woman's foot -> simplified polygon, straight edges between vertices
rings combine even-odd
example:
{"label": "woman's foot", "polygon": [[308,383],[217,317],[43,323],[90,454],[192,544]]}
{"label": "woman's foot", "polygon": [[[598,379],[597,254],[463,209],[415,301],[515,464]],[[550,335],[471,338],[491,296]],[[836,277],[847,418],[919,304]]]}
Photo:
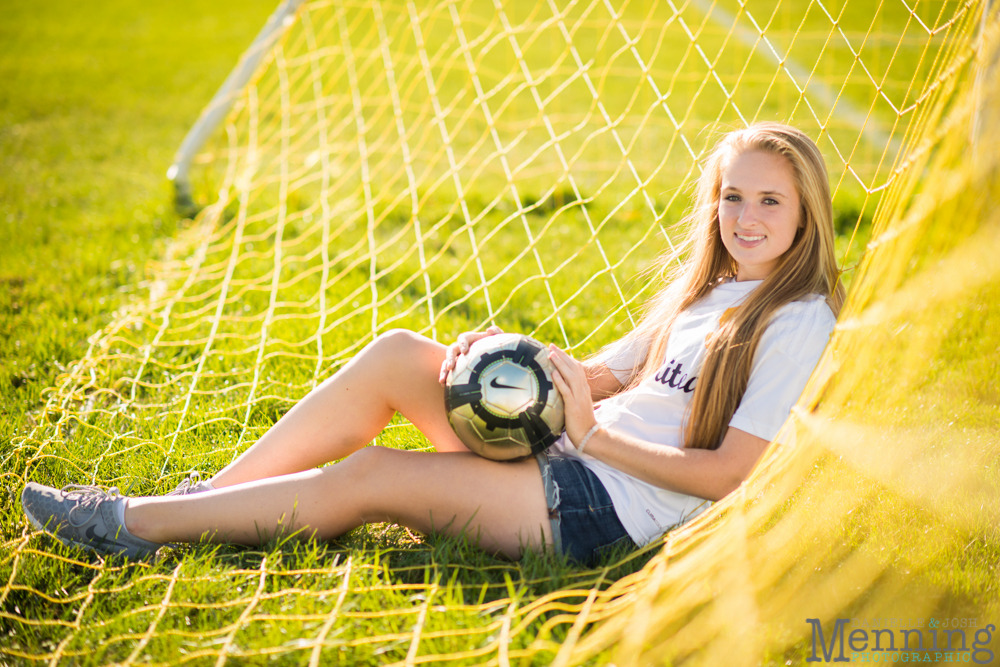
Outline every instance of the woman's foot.
{"label": "woman's foot", "polygon": [[120,554],[134,560],[146,558],[154,554],[163,545],[133,536],[125,527],[124,512],[128,498],[120,495],[116,486],[106,490],[96,486],[69,485],[60,490],[29,481],[21,495],[22,505],[29,520],[35,528],[48,532],[65,544],[79,546],[92,551],[107,554]]}

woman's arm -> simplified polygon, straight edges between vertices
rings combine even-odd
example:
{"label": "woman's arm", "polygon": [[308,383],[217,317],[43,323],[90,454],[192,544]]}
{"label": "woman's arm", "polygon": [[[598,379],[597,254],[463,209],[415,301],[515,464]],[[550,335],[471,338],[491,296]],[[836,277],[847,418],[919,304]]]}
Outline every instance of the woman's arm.
{"label": "woman's arm", "polygon": [[595,402],[611,396],[617,393],[621,389],[622,385],[608,367],[603,364],[594,362],[583,365],[586,371],[586,375],[590,391],[591,402]]}
{"label": "woman's arm", "polygon": [[598,429],[586,444],[586,453],[615,468],[655,486],[713,501],[719,500],[734,490],[746,479],[768,444],[766,440],[730,426],[719,448],[714,450],[667,447],[603,429]]}
{"label": "woman's arm", "polygon": [[[685,449],[663,446],[599,428],[586,443],[586,453],[628,474],[659,487],[714,501],[720,499],[738,487],[746,479],[769,442],[731,426],[717,450]],[[550,346],[550,357],[558,369],[553,378],[565,402],[567,436],[576,446],[596,423],[592,401],[593,384],[589,382],[588,369],[554,346]]]}

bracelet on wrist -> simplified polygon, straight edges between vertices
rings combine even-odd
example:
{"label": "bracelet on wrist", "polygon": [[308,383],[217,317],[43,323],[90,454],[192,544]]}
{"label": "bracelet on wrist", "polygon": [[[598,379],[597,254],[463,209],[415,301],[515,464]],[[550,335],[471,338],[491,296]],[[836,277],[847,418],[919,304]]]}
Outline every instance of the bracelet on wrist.
{"label": "bracelet on wrist", "polygon": [[579,443],[575,447],[578,453],[581,454],[583,453],[586,446],[589,441],[593,436],[600,428],[600,424],[595,423],[581,439]]}

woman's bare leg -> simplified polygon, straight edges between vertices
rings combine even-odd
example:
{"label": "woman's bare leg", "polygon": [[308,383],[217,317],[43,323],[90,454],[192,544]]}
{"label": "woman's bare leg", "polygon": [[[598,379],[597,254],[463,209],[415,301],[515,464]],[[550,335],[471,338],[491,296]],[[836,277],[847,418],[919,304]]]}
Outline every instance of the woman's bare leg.
{"label": "woman's bare leg", "polygon": [[156,542],[212,540],[254,545],[284,529],[303,530],[303,535],[331,539],[367,522],[393,521],[424,533],[436,531],[454,535],[464,531],[485,550],[517,558],[524,549],[553,543],[540,471],[534,458],[516,463],[494,463],[470,453],[427,453],[373,447],[361,450],[337,465],[257,481],[195,495],[131,499],[125,514],[127,529],[136,536]]}
{"label": "woman's bare leg", "polygon": [[410,331],[394,330],[381,335],[334,375],[311,392],[286,414],[257,442],[232,463],[213,477],[211,481],[216,488],[307,470],[328,462],[346,457],[373,440],[389,422],[397,411],[412,422],[440,451],[468,452],[449,426],[445,413],[443,388],[437,380],[446,347]]}

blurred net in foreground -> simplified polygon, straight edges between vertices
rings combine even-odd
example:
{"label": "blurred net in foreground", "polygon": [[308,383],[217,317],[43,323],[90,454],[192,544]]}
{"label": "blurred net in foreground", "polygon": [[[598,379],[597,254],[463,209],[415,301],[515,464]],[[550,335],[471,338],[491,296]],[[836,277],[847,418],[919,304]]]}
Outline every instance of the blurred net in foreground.
{"label": "blurred net in foreground", "polygon": [[[113,484],[140,492],[164,492],[190,470],[216,471],[255,441],[287,408],[380,332],[404,325],[440,339],[493,322],[586,352],[623,334],[646,290],[629,278],[669,244],[704,152],[724,130],[758,119],[787,120],[816,137],[832,169],[842,261],[852,292],[829,350],[787,428],[796,429],[796,446],[772,449],[747,485],[695,522],[668,534],[648,565],[619,579],[629,564],[548,576],[539,563],[397,565],[422,546],[328,554],[312,546],[226,556],[198,547],[147,566],[125,568],[82,556],[30,531],[16,506],[6,509],[0,569],[0,654],[17,662],[225,662],[228,658],[324,663],[578,663],[799,664],[810,654],[813,617],[831,638],[837,619],[926,619],[944,614],[996,623],[1000,618],[997,589],[1000,294],[998,288],[1000,97],[996,73],[997,19],[979,2],[646,3],[548,2],[304,3],[238,99],[221,134],[202,157],[196,192],[217,194],[158,267],[148,300],[93,336],[88,354],[54,387],[31,432],[2,445],[2,475],[13,497],[26,480]],[[427,446],[412,427],[400,421],[379,440],[411,448]]]}

